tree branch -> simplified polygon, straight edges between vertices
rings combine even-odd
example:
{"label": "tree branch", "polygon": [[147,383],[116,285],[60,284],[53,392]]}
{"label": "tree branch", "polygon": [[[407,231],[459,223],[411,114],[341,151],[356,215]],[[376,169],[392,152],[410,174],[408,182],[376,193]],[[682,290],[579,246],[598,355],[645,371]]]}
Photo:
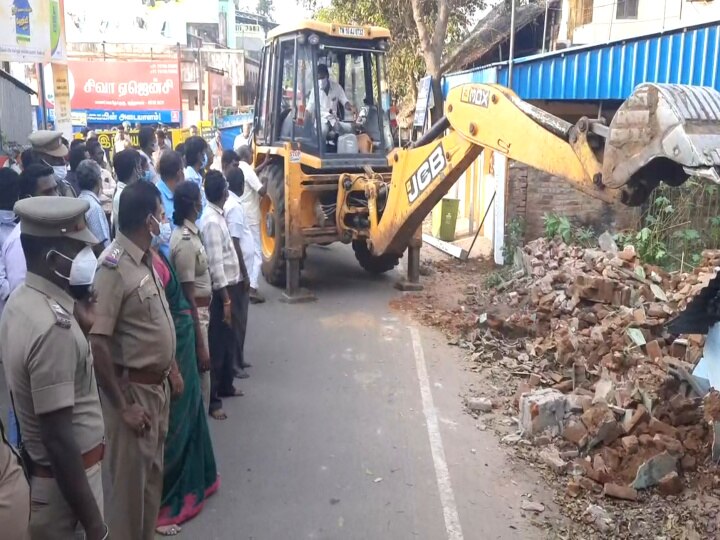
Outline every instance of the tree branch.
{"label": "tree branch", "polygon": [[447,32],[448,22],[451,9],[450,8],[450,0],[437,0],[438,4],[438,13],[433,36],[433,49],[437,57],[438,64],[440,64],[444,43]]}
{"label": "tree branch", "polygon": [[422,9],[420,4],[421,0],[411,0],[412,11],[419,37],[421,50],[426,58],[427,60],[427,56],[432,54],[432,43],[431,38],[429,35],[427,27],[424,22]]}

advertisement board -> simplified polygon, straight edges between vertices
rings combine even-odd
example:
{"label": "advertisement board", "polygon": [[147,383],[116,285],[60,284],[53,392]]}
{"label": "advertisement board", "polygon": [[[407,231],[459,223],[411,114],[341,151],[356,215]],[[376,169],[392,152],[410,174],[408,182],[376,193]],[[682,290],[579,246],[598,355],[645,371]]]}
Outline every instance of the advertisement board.
{"label": "advertisement board", "polygon": [[168,111],[181,109],[181,92],[178,63],[174,62],[140,61],[127,62],[111,61],[70,61],[68,65],[74,84],[74,92],[72,96],[72,109],[111,111]]}
{"label": "advertisement board", "polygon": [[39,63],[49,61],[64,61],[65,50],[61,24],[63,7],[61,0],[0,0],[0,61]]}

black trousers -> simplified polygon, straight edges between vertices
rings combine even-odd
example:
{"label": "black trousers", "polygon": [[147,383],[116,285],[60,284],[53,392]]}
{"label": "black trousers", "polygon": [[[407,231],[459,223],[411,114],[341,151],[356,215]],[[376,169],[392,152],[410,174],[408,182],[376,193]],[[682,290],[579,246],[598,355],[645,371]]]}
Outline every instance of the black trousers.
{"label": "black trousers", "polygon": [[233,384],[235,371],[235,367],[242,365],[249,304],[249,293],[243,289],[242,284],[228,286],[226,290],[230,296],[232,315],[232,323],[229,327],[224,321],[223,300],[220,294],[213,294],[209,310],[208,342],[211,361],[211,392],[209,408],[210,412],[220,409],[222,405],[221,396],[233,395],[235,391]]}

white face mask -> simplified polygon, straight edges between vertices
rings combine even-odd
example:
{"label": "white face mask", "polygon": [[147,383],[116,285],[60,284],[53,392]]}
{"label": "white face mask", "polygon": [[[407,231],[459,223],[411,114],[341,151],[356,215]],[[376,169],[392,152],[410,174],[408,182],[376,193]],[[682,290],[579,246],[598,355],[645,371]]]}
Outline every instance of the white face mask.
{"label": "white face mask", "polygon": [[50,251],[55,253],[59,256],[71,262],[70,276],[65,276],[55,269],[55,274],[69,282],[70,288],[73,295],[77,300],[83,298],[89,289],[93,282],[97,268],[97,259],[91,247],[86,245],[73,259],[55,250]]}
{"label": "white face mask", "polygon": [[62,165],[64,166],[54,166],[52,167],[55,175],[58,180],[65,180],[65,179],[67,175],[67,170],[66,166]]}
{"label": "white face mask", "polygon": [[158,247],[161,245],[169,245],[172,233],[171,224],[168,222],[161,223],[153,216],[151,216],[154,221],[158,224],[160,233],[156,235],[151,230],[152,238],[152,247]]}

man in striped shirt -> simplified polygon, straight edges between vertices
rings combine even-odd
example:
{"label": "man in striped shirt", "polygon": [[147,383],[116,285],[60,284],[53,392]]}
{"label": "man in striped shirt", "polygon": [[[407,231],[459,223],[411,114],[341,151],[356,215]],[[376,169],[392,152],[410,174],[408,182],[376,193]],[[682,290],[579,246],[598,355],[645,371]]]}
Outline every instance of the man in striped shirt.
{"label": "man in striped shirt", "polygon": [[201,219],[200,228],[209,266],[213,292],[210,308],[210,318],[208,332],[209,349],[211,360],[211,393],[209,409],[211,416],[216,419],[226,419],[221,398],[243,394],[233,386],[235,366],[242,365],[242,345],[246,326],[249,301],[248,291],[249,285],[247,275],[235,249],[225,218],[223,208],[229,194],[226,180],[219,171],[210,171],[205,178],[205,192],[208,203]]}

